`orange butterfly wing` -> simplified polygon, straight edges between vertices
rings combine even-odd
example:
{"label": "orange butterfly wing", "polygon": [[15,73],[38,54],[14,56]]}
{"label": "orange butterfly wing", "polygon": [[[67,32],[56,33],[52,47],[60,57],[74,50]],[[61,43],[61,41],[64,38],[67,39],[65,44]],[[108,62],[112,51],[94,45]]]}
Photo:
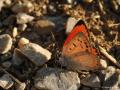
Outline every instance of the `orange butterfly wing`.
{"label": "orange butterfly wing", "polygon": [[74,28],[66,40],[63,47],[62,55],[65,59],[64,61],[66,64],[68,69],[71,69],[76,71],[85,70],[93,70],[100,69],[101,67],[100,61],[98,59],[96,55],[97,52],[96,52],[94,48],[93,49],[88,39],[89,38],[89,34],[85,25],[83,22],[81,23],[78,22],[78,23]]}

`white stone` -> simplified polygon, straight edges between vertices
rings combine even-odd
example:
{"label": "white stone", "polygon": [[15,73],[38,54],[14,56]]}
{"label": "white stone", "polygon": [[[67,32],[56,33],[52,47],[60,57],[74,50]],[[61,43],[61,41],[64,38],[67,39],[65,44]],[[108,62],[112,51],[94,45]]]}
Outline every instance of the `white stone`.
{"label": "white stone", "polygon": [[12,40],[11,36],[7,34],[2,34],[4,35],[0,35],[0,53],[3,54],[7,53],[11,48],[12,46]]}
{"label": "white stone", "polygon": [[28,23],[34,20],[34,17],[29,15],[25,13],[18,13],[17,16],[17,23],[19,24],[23,24]]}
{"label": "white stone", "polygon": [[29,44],[25,44],[24,47],[20,48],[21,52],[26,56],[33,62],[37,65],[39,66],[45,64],[49,59],[50,61],[51,57],[52,53],[50,52],[46,49],[45,49],[39,45],[34,43],[27,43]]}
{"label": "white stone", "polygon": [[69,17],[67,21],[66,30],[66,34],[69,34],[72,30],[78,21],[80,19],[76,19],[72,17]]}
{"label": "white stone", "polygon": [[103,68],[107,68],[107,62],[105,60],[101,59],[100,58],[100,62]]}

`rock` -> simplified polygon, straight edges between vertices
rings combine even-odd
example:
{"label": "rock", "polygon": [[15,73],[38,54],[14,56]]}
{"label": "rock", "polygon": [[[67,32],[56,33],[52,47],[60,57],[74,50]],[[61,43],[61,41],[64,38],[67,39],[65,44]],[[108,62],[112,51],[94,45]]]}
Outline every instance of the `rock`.
{"label": "rock", "polygon": [[36,32],[41,35],[42,34],[44,34],[52,32],[52,31],[55,27],[55,25],[52,21],[45,19],[41,20],[39,20],[33,23],[33,27]]}
{"label": "rock", "polygon": [[2,22],[4,26],[5,25],[13,25],[15,21],[16,20],[15,15],[11,15],[9,16]]}
{"label": "rock", "polygon": [[21,24],[18,26],[18,30],[21,31],[25,31],[26,27],[27,29],[27,24]]}
{"label": "rock", "polygon": [[18,13],[17,16],[17,24],[23,24],[28,23],[34,20],[34,17],[29,15],[25,13]]}
{"label": "rock", "polygon": [[13,57],[12,60],[12,64],[16,66],[18,66],[23,63],[24,59],[24,57],[20,51],[20,50],[16,48],[17,49],[14,49]]}
{"label": "rock", "polygon": [[95,87],[100,87],[101,86],[101,82],[99,78],[96,74],[90,74],[88,75],[84,78],[82,78],[80,79],[82,84],[86,86]]}
{"label": "rock", "polygon": [[5,61],[7,62],[3,62],[2,65],[2,66],[6,68],[11,68],[9,67],[13,64],[9,61]]}
{"label": "rock", "polygon": [[120,13],[120,0],[110,0],[110,4],[114,12],[118,13],[119,15]]}
{"label": "rock", "polygon": [[49,68],[43,68],[39,70],[38,71],[35,77],[34,84],[35,84],[34,86],[38,89],[57,90],[78,90],[78,89],[80,85],[80,80],[77,73],[69,71],[65,71],[60,69],[55,68],[51,68],[47,67]]}
{"label": "rock", "polygon": [[93,2],[93,0],[82,0],[83,2],[89,4]]}
{"label": "rock", "polygon": [[16,90],[25,90],[26,86],[26,84],[24,83],[19,84],[21,85],[17,85]]}
{"label": "rock", "polygon": [[27,43],[27,45],[24,41],[24,43],[20,43],[21,41],[20,39],[19,44],[19,46],[22,53],[26,56],[33,62],[37,65],[40,66],[46,63],[47,61],[51,59],[51,52],[50,52],[46,49],[45,49],[37,44],[33,43]]}
{"label": "rock", "polygon": [[11,4],[11,0],[0,0],[0,12],[2,8]]}
{"label": "rock", "polygon": [[107,68],[107,62],[105,60],[101,59],[100,58],[100,62],[103,68]]}
{"label": "rock", "polygon": [[0,12],[2,9],[3,6],[4,8],[4,1],[6,0],[0,0]]}
{"label": "rock", "polygon": [[66,30],[66,34],[69,34],[72,30],[78,21],[78,20],[72,17],[69,17],[67,21]]}
{"label": "rock", "polygon": [[16,13],[20,13],[24,12],[25,13],[29,13],[33,11],[34,9],[34,8],[33,4],[29,1],[26,1],[22,3],[20,2],[16,4],[12,7],[12,11]]}
{"label": "rock", "polygon": [[2,34],[4,35],[0,35],[0,54],[5,54],[6,53],[11,49],[12,45],[12,40],[11,36],[7,34]]}
{"label": "rock", "polygon": [[82,90],[92,90],[88,87],[82,87]]}
{"label": "rock", "polygon": [[14,39],[18,34],[18,30],[15,26],[13,29],[12,35]]}
{"label": "rock", "polygon": [[18,43],[19,48],[23,48],[25,44],[28,44],[29,42],[29,40],[23,37],[23,38],[20,39]]}
{"label": "rock", "polygon": [[103,81],[103,86],[102,86],[104,90],[109,90],[107,89],[112,90],[119,90],[120,88],[119,83],[120,85],[120,76],[118,72],[117,74],[117,69],[116,71],[115,67],[111,66],[109,66],[106,71],[105,78],[104,83]]}
{"label": "rock", "polygon": [[12,86],[14,83],[11,78],[10,78],[8,74],[4,74],[1,78],[0,76],[0,86],[4,89],[9,89],[11,86],[12,88]]}

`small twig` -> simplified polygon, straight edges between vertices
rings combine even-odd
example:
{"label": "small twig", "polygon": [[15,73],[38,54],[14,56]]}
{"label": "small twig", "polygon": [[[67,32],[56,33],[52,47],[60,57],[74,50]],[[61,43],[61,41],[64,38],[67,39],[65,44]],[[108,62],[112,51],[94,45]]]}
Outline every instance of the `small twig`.
{"label": "small twig", "polygon": [[112,24],[109,24],[109,27],[119,26],[120,24],[120,23],[116,23]]}
{"label": "small twig", "polygon": [[120,65],[115,58],[108,54],[106,50],[100,46],[99,45],[100,52],[106,57],[114,64],[119,68],[120,68]]}

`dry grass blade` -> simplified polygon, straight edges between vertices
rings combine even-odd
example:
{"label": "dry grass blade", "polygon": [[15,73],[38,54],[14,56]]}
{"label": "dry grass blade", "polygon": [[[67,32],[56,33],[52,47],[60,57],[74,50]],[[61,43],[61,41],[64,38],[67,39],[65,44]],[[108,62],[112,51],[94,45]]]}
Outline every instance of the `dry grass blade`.
{"label": "dry grass blade", "polygon": [[120,68],[120,64],[118,63],[116,59],[109,54],[108,54],[106,50],[100,46],[99,45],[100,52],[107,58],[114,64],[119,68]]}

